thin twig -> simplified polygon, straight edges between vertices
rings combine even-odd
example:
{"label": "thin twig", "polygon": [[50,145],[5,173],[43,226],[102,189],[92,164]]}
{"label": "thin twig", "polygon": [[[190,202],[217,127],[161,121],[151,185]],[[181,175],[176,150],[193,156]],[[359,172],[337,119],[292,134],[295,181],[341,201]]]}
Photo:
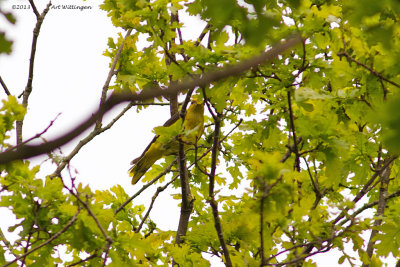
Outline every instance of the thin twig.
{"label": "thin twig", "polygon": [[279,252],[278,253],[271,256],[267,259],[266,260],[263,264],[264,265],[271,265],[267,263],[269,262],[267,261],[273,260],[271,259],[275,258],[280,255],[302,247],[308,247],[308,246],[317,244],[319,242],[312,241],[311,242],[302,244],[298,244],[291,247],[287,249],[285,249]]}
{"label": "thin twig", "polygon": [[0,83],[2,86],[4,90],[7,95],[8,96],[10,96],[11,95],[9,90],[8,89],[8,88],[3,80],[1,76],[0,77]]}
{"label": "thin twig", "polygon": [[113,240],[109,240],[108,239],[107,244],[105,251],[104,260],[102,265],[103,267],[107,265],[106,264],[108,256],[109,251],[111,247],[112,241]]}
{"label": "thin twig", "polygon": [[214,219],[214,226],[216,230],[218,238],[220,242],[224,256],[225,260],[225,266],[229,267],[233,266],[225,239],[224,240],[222,225],[219,216],[218,208],[218,204],[215,199],[214,188],[216,171],[217,161],[218,155],[221,125],[221,118],[222,116],[219,112],[217,116],[214,120],[215,124],[213,145],[212,149],[211,164],[211,170],[209,176],[209,202],[212,208],[213,215]]}
{"label": "thin twig", "polygon": [[76,146],[70,153],[69,155],[63,158],[61,162],[51,176],[51,177],[55,177],[59,176],[61,172],[71,160],[80,150],[80,149],[88,143],[97,136],[105,131],[110,129],[133,105],[133,102],[131,102],[111,121],[104,127],[102,128],[96,128],[87,136],[81,140],[79,142]]}
{"label": "thin twig", "polygon": [[79,192],[75,189],[78,192],[76,193],[72,190],[74,189],[68,188],[68,187],[64,185],[65,188],[82,204],[85,208],[91,217],[92,217],[100,231],[101,231],[104,237],[108,243],[112,243],[113,241],[109,235],[107,233],[93,212],[90,208],[87,202],[83,201],[79,196]]}
{"label": "thin twig", "polygon": [[[176,29],[178,34],[180,45],[183,45],[184,43],[182,34],[181,29],[182,28],[178,27]],[[188,57],[184,52],[184,48],[181,48],[180,50],[180,54],[183,58],[185,62],[188,62],[189,58]],[[177,17],[176,17],[178,25],[180,22],[178,14],[178,11],[177,13]]]}
{"label": "thin twig", "polygon": [[294,120],[294,116],[292,108],[291,97],[290,89],[289,88],[287,94],[289,111],[290,123],[291,130],[293,137],[293,148],[294,148],[293,152],[295,155],[295,169],[299,172],[301,171],[300,166],[300,162],[298,146],[295,128]]}
{"label": "thin twig", "polygon": [[[104,85],[103,86],[100,101],[99,108],[103,105],[106,100],[107,94],[112,77],[116,74],[115,68],[116,68],[118,62],[124,46],[126,40],[130,35],[133,29],[129,29],[126,34],[120,45],[111,65],[110,70],[107,77]],[[102,121],[101,122],[102,118],[101,116],[96,123],[96,127],[94,128],[100,129]]]}
{"label": "thin twig", "polygon": [[[304,261],[305,259],[317,254],[322,253],[329,251],[332,247],[333,240],[342,236],[351,228],[353,224],[352,223],[337,235],[334,231],[332,231],[330,237],[325,239],[318,239],[304,244],[294,245],[293,247],[284,250],[270,257],[267,262],[276,257],[282,254],[290,251],[300,247],[304,247],[304,250],[309,252],[307,254],[303,253],[291,260],[286,262],[278,263],[266,263],[262,265],[279,266],[291,266],[295,263],[299,263],[300,261]],[[311,249],[315,247],[319,247],[317,251],[310,253]],[[327,243],[324,245],[322,244]]]}
{"label": "thin twig", "polygon": [[13,252],[13,248],[11,244],[7,239],[4,234],[2,230],[0,228],[0,237],[3,242],[11,254],[12,254],[17,258],[18,256]]}
{"label": "thin twig", "polygon": [[386,78],[382,75],[372,68],[360,62],[354,58],[350,56],[347,52],[341,52],[337,53],[337,56],[344,56],[349,60],[364,68],[370,72],[372,74],[380,79],[385,81],[399,88],[400,88],[400,85],[395,82],[390,80]]}
{"label": "thin twig", "polygon": [[16,145],[18,146],[11,147],[5,151],[11,151],[17,149],[19,147],[28,143],[35,139],[39,138],[40,137],[48,131],[52,126],[57,119],[61,114],[60,112],[49,124],[42,132],[38,133],[32,137],[24,141],[20,144]]}
{"label": "thin twig", "polygon": [[[142,193],[142,192],[153,184],[163,176],[170,171],[172,167],[176,162],[176,158],[165,170],[147,184],[143,185],[143,187],[136,193],[131,197],[128,199],[119,207],[114,211],[114,214],[116,214],[122,210],[126,205]],[[221,144],[243,121],[241,118],[240,120],[220,141]],[[212,147],[211,147],[202,154],[197,160],[199,160],[205,157],[212,149]],[[176,180],[179,175],[177,175],[168,183],[171,183]],[[196,163],[192,163],[188,168],[191,168]]]}
{"label": "thin twig", "polygon": [[[291,152],[292,154],[294,150],[294,145],[287,145],[287,149],[288,148],[286,152],[282,157],[280,161],[282,163],[283,163],[291,156]],[[302,141],[302,137],[301,136],[297,138],[297,143],[300,143]]]}
{"label": "thin twig", "polygon": [[95,253],[91,255],[84,259],[82,259],[76,262],[69,265],[66,266],[69,267],[75,266],[88,261],[91,259],[98,257],[97,253]]}
{"label": "thin twig", "polygon": [[219,145],[219,138],[221,123],[221,116],[219,113],[214,119],[215,126],[214,127],[214,137],[212,149],[211,169],[209,177],[209,197],[214,198],[214,197],[215,175],[218,155]]}
{"label": "thin twig", "polygon": [[375,217],[377,217],[374,222],[374,226],[371,232],[366,251],[369,258],[371,258],[373,254],[375,242],[374,238],[377,233],[378,235],[378,231],[376,228],[381,225],[384,214],[386,203],[386,199],[388,191],[388,186],[390,179],[391,168],[392,164],[391,164],[382,172],[381,177],[381,185],[379,191],[379,195],[378,206],[377,208]]}
{"label": "thin twig", "polygon": [[41,17],[40,16],[40,15],[37,9],[35,4],[34,4],[33,0],[29,0],[29,2],[31,5],[34,13],[37,18]]}
{"label": "thin twig", "polygon": [[[80,194],[76,187],[74,183],[75,179],[69,172],[71,179],[71,183],[72,185],[70,189],[64,182],[64,181],[61,176],[60,179],[65,189],[69,191],[69,193],[75,197],[85,208],[91,217],[92,217],[96,224],[99,229],[102,233],[107,242],[112,243],[113,241],[109,235],[107,233],[93,212],[90,208],[88,203],[89,201],[89,197],[87,194],[86,199],[87,197],[86,201],[84,201],[80,198],[79,194]],[[75,188],[76,194],[74,191]]]}
{"label": "thin twig", "polygon": [[[378,176],[383,175],[387,170],[387,169],[397,157],[398,156],[390,156],[383,162],[383,166],[379,169],[375,170],[374,174],[372,176],[353,200],[354,205],[356,203],[366,194],[373,188],[377,185],[379,181],[377,181],[374,185],[370,186],[375,180]],[[345,208],[332,222],[332,229],[334,229],[334,227],[341,219],[345,217],[345,213],[348,212],[349,208]],[[352,223],[357,214],[358,214],[362,212],[362,210],[349,216],[346,216],[345,220],[341,221],[338,225],[343,225],[349,221]],[[309,253],[314,248],[314,244],[310,244],[305,250],[302,254]],[[314,202],[313,209],[317,203],[318,202]],[[366,206],[363,210],[368,208]],[[349,228],[352,224],[350,224]],[[386,197],[385,200],[386,202]]]}
{"label": "thin twig", "polygon": [[293,266],[293,264],[303,261],[308,258],[312,256],[317,254],[324,253],[330,250],[332,246],[330,243],[329,245],[325,246],[323,246],[316,251],[308,254],[304,256],[299,256],[290,261],[279,263],[268,263],[262,265],[264,266]]}
{"label": "thin twig", "polygon": [[[315,203],[318,203],[322,196],[317,179],[314,180],[314,178],[311,172],[310,167],[307,160],[306,161],[305,157],[302,157],[306,165],[307,169],[307,171],[309,175],[313,188],[313,190],[316,194],[316,199]],[[314,204],[312,209],[315,209],[316,205],[317,204]]]}
{"label": "thin twig", "polygon": [[[361,190],[352,201],[354,204],[356,203],[366,194],[373,188],[377,185],[379,181],[377,181],[374,185],[373,183],[376,179],[378,176],[382,175],[397,157],[398,156],[390,156],[383,162],[383,166],[379,169],[375,170],[374,174],[372,176],[367,182]],[[345,217],[345,214],[348,212],[349,208],[345,208],[332,222],[332,230],[338,222]],[[351,215],[346,217],[345,220],[341,221],[338,225],[344,225],[346,222],[351,221],[351,223],[356,216],[355,212],[354,214]],[[304,251],[308,253],[315,247],[311,245]],[[313,209],[317,203],[318,202],[314,202]],[[372,186],[370,185],[373,184]]]}
{"label": "thin twig", "polygon": [[199,46],[201,42],[204,38],[207,33],[208,33],[210,28],[211,28],[211,25],[209,24],[207,24],[203,30],[200,35],[197,39],[194,45],[195,47]]}
{"label": "thin twig", "polygon": [[78,209],[74,216],[73,217],[60,231],[55,234],[50,238],[40,245],[30,250],[22,255],[18,257],[12,261],[8,262],[4,265],[2,266],[4,267],[8,266],[22,258],[26,257],[27,256],[37,250],[45,246],[50,243],[54,240],[56,239],[70,227],[74,224],[73,223],[77,220],[77,217],[81,209],[79,206]]}
{"label": "thin twig", "polygon": [[[373,207],[379,204],[379,200],[369,203],[365,204],[360,208],[353,213],[347,218],[345,220],[341,221],[339,225],[342,226],[350,220],[352,220],[358,215],[364,211]],[[384,199],[388,200],[400,196],[400,190],[389,195]]]}
{"label": "thin twig", "polygon": [[[143,102],[145,103],[136,103],[133,105],[138,106],[167,106],[171,104],[167,103],[149,103]],[[181,105],[181,103],[178,103],[178,105]]]}
{"label": "thin twig", "polygon": [[142,192],[153,184],[170,171],[171,169],[177,161],[176,158],[175,160],[171,162],[169,166],[162,172],[153,179],[148,183],[142,186],[142,188],[131,197],[128,199],[120,206],[114,211],[114,214],[116,214],[122,210],[126,205],[142,193]]}
{"label": "thin twig", "polygon": [[[295,163],[294,165],[295,169],[299,172],[301,171],[300,162],[300,158],[298,144],[295,127],[294,120],[294,116],[292,108],[291,97],[291,93],[290,88],[288,88],[287,95],[288,101],[289,113],[290,125],[293,136],[293,152],[295,155]],[[303,54],[302,61],[300,68],[299,68],[297,73],[294,78],[294,80],[301,75],[308,66],[308,64],[306,60],[306,47],[305,45],[306,39],[303,39],[301,43],[302,43]],[[297,29],[299,29],[297,23],[296,24]]]}
{"label": "thin twig", "polygon": [[179,68],[187,75],[190,77],[193,77],[191,73],[184,69],[179,63],[174,56],[170,54],[168,50],[164,47],[163,49],[165,53],[166,54],[168,59],[170,60],[169,65],[171,61],[172,62]]}
{"label": "thin twig", "polygon": [[[32,91],[32,87],[34,68],[34,64],[36,52],[36,48],[39,35],[41,27],[45,17],[49,10],[51,5],[51,0],[47,5],[40,16],[34,4],[33,0],[29,0],[33,10],[37,18],[37,22],[33,31],[33,37],[32,41],[30,59],[28,79],[27,84],[23,93],[23,98],[22,103],[25,108],[28,106],[28,100],[30,95]],[[23,125],[23,120],[21,120],[16,122],[16,132],[17,144],[21,144],[23,139],[22,133]]]}
{"label": "thin twig", "polygon": [[160,193],[164,191],[173,181],[173,179],[165,185],[161,187],[161,186],[157,188],[157,189],[155,193],[152,198],[152,200],[150,204],[149,208],[148,208],[146,213],[138,227],[135,231],[137,233],[140,231],[143,226],[145,221],[148,217],[149,216],[154,204],[156,199]]}
{"label": "thin twig", "polygon": [[[370,186],[375,180],[378,176],[382,174],[383,171],[390,166],[390,164],[398,157],[396,156],[392,156],[388,158],[387,158],[386,162],[384,162],[383,166],[378,171],[377,169],[374,173],[361,190],[352,201],[353,203],[357,203],[363,196],[371,190]],[[332,223],[334,225],[338,223],[345,215],[345,212],[347,212],[349,208],[347,208],[341,212],[335,219]]]}
{"label": "thin twig", "polygon": [[260,232],[259,230],[260,236],[260,246],[261,262],[260,266],[262,266],[267,262],[265,258],[264,239],[264,204],[265,200],[268,196],[273,187],[275,187],[278,183],[282,181],[283,177],[283,175],[281,175],[276,181],[271,184],[267,186],[264,180],[260,177],[257,178],[262,181],[262,192],[263,192],[260,199]]}
{"label": "thin twig", "polygon": [[265,195],[265,181],[263,181],[263,193],[260,199],[260,232],[259,230],[260,236],[260,243],[261,267],[265,262],[265,258],[264,239],[264,204],[266,196]]}

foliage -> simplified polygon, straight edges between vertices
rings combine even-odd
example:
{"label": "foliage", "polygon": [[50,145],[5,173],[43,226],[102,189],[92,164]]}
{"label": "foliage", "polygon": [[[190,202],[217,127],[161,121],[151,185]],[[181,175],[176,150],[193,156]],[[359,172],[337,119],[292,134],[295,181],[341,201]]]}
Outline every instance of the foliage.
{"label": "foliage", "polygon": [[[398,218],[400,189],[398,178],[400,142],[399,88],[400,4],[394,0],[377,1],[293,0],[270,1],[152,0],[104,0],[101,8],[107,12],[115,26],[132,31],[130,35],[109,40],[109,48],[104,54],[112,59],[118,57],[115,82],[109,89],[117,93],[148,91],[196,77],[216,68],[235,64],[272,47],[276,43],[298,32],[305,38],[301,44],[276,58],[272,63],[259,65],[240,75],[226,78],[192,91],[186,89],[179,97],[180,101],[192,93],[206,102],[205,132],[195,147],[187,151],[185,156],[190,191],[172,197],[190,202],[190,219],[181,241],[173,230],[163,232],[149,216],[151,208],[133,204],[123,188],[118,185],[108,190],[95,192],[78,184],[66,172],[44,178],[36,176],[39,166],[30,166],[28,161],[13,161],[1,166],[1,206],[9,208],[20,221],[7,231],[18,233],[19,239],[12,244],[3,239],[1,250],[20,258],[21,265],[45,266],[64,261],[55,252],[64,245],[73,259],[63,264],[126,266],[164,266],[174,262],[182,266],[210,266],[207,254],[224,261],[227,266],[245,266],[282,265],[315,266],[314,255],[336,250],[343,253],[337,262],[380,266],[387,256],[400,257],[399,244],[400,222]],[[163,176],[172,170],[173,175],[151,182],[161,184],[151,202],[169,186],[181,187],[178,177],[185,177],[180,164],[173,165],[175,155],[152,167],[143,182]],[[13,148],[8,139],[14,122],[22,119],[25,109],[11,96],[3,105],[0,115],[1,144],[4,150]],[[180,33],[186,22],[179,19],[184,12],[204,21],[205,28],[197,40],[188,40]],[[155,101],[171,104],[171,111],[177,99],[156,97]],[[152,98],[137,107],[138,112],[151,106]],[[149,43],[141,50],[136,48],[143,39]],[[365,218],[365,210],[373,210],[373,217]],[[353,255],[343,245],[353,243]],[[0,263],[5,264],[7,259],[0,257]],[[0,45],[1,52],[9,51]],[[121,55],[117,49],[123,44]]]}
{"label": "foliage", "polygon": [[[5,32],[1,31],[0,32],[0,54],[5,53],[10,54],[12,50],[12,41],[8,40],[6,37],[6,36]],[[6,20],[8,23],[15,24],[16,20],[12,13],[6,12],[4,12],[0,5],[0,16],[1,18]]]}

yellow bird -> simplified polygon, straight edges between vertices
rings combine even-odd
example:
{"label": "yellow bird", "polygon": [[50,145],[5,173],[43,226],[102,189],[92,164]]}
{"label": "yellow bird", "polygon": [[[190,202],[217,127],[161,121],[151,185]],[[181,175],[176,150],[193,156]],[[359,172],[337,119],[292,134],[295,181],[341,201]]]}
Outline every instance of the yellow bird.
{"label": "yellow bird", "polygon": [[[174,137],[162,136],[162,134],[153,142],[145,153],[139,158],[132,161],[133,166],[129,169],[129,173],[132,178],[132,184],[136,184],[139,180],[157,160],[165,156],[176,154],[178,153],[178,148],[179,144],[178,139],[179,138],[186,144],[195,144],[202,134],[204,129],[204,107],[203,103],[199,103],[194,99],[187,111],[183,125],[183,129],[179,135]],[[176,123],[181,123],[181,120],[179,120],[169,127],[176,127]]]}

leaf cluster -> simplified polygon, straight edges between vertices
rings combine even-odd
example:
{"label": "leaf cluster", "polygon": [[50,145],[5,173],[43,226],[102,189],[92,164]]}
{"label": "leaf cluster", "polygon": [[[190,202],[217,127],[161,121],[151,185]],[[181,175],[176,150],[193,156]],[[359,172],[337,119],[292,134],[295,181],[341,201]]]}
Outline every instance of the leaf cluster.
{"label": "leaf cluster", "polygon": [[[155,266],[175,263],[181,266],[210,266],[208,254],[230,266],[300,265],[315,266],[314,255],[336,250],[342,253],[337,263],[378,265],[389,255],[399,259],[399,235],[398,204],[400,191],[398,153],[400,149],[399,84],[399,5],[397,1],[336,1],[332,0],[272,1],[197,0],[193,1],[163,0],[146,1],[106,0],[100,7],[107,12],[115,26],[128,30],[130,34],[109,40],[106,56],[114,59],[123,47],[114,70],[115,82],[110,88],[116,92],[141,92],[159,88],[196,77],[216,68],[235,64],[272,47],[274,43],[296,32],[304,36],[301,44],[277,56],[272,63],[259,65],[240,75],[229,77],[173,96],[147,100],[137,107],[138,112],[156,102],[174,105],[194,94],[206,104],[205,131],[201,139],[184,152],[184,159],[175,165],[176,156],[169,156],[154,165],[142,181],[148,184],[131,197],[118,185],[108,190],[92,192],[90,188],[75,184],[74,178],[63,174],[53,178],[37,178],[38,167],[30,167],[27,161],[12,162],[2,167],[2,192],[1,205],[11,210],[20,221],[8,230],[18,234],[19,240],[11,245],[4,241],[3,250],[16,256],[26,253],[47,240],[53,241],[19,259],[25,264],[44,265],[62,261],[55,252],[63,244],[74,260],[63,263],[95,265],[104,264],[119,266]],[[158,196],[171,185],[176,188],[182,187],[182,162],[187,166],[190,195],[174,194],[171,198],[190,202],[190,218],[187,222],[187,231],[177,243],[176,231],[158,229],[156,216],[149,216]],[[22,119],[26,110],[11,97],[3,105],[0,115],[1,143],[5,149],[11,145],[5,143],[14,121]],[[197,40],[185,39],[181,31],[185,25],[182,14],[198,16],[205,25]],[[159,185],[148,208],[131,201],[155,183]],[[180,125],[156,128],[153,133],[171,138],[181,131]],[[349,242],[358,256],[354,258],[344,245]],[[365,210],[372,210],[372,216],[366,215]],[[371,233],[370,239],[365,237],[365,232]]]}

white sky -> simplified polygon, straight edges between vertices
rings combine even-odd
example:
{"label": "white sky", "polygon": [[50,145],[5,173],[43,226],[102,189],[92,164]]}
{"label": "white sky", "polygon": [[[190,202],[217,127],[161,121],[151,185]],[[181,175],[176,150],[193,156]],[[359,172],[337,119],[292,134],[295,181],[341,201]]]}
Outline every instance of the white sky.
{"label": "white sky", "polygon": [[[109,36],[115,38],[120,30],[114,27],[104,11],[97,8],[102,0],[89,0],[84,2],[79,0],[52,0],[53,5],[68,4],[91,6],[92,10],[50,10],[42,26],[37,46],[33,86],[33,91],[30,97],[28,111],[24,121],[24,139],[28,138],[42,131],[61,112],[55,123],[44,137],[50,139],[61,134],[72,126],[86,118],[97,108],[101,92],[109,70],[110,59],[103,56]],[[106,190],[118,183],[131,195],[141,188],[142,184],[132,186],[127,172],[131,159],[138,157],[153,137],[151,133],[152,128],[163,124],[169,118],[169,108],[157,106],[139,114],[133,108],[111,129],[97,137],[80,151],[70,164],[78,171],[77,179],[84,184],[89,184],[92,190]],[[4,19],[0,17],[0,29],[6,31],[8,38],[14,40],[12,55],[0,55],[0,74],[13,95],[18,96],[26,86],[33,29],[36,21],[32,10],[12,10],[12,4],[29,6],[28,0],[0,0],[4,11],[12,11],[17,18],[17,24],[13,26],[6,23]],[[179,217],[178,201],[170,201],[169,193],[164,192],[159,197],[155,204],[151,217],[161,229],[176,229]],[[189,26],[183,29],[183,34],[189,38],[196,38],[205,25],[193,17],[180,17],[189,22]],[[0,208],[0,215],[3,219],[0,223],[3,232],[11,239],[17,238],[5,230],[13,223],[13,216],[6,208]],[[321,266],[337,266],[338,255],[330,253],[331,257],[325,254],[316,257]],[[155,188],[145,192],[135,203],[149,204]],[[61,149],[66,156],[85,134],[83,134]],[[51,174],[56,168],[46,162],[41,168],[41,176]],[[37,7],[40,13],[49,1],[36,0]],[[121,110],[121,106],[106,116],[107,121]],[[45,157],[32,159],[33,164],[41,164]],[[1,87],[0,89],[0,100],[6,97]],[[218,262],[213,262],[213,266],[221,266]]]}

